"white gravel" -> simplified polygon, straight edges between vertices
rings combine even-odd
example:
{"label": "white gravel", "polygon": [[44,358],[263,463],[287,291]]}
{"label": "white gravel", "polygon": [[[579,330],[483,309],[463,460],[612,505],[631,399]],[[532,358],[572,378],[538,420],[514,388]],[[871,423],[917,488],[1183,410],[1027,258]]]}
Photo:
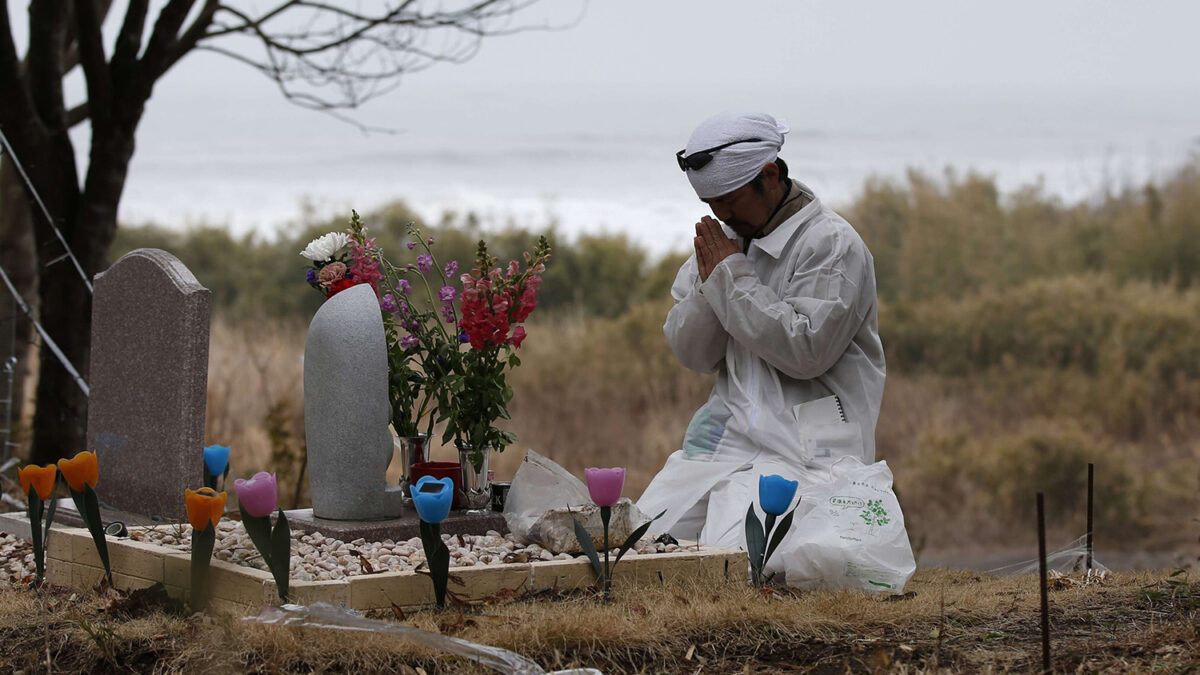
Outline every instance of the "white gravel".
{"label": "white gravel", "polygon": [[0,579],[12,583],[21,583],[24,579],[34,576],[36,572],[32,544],[29,542],[4,533],[0,533]]}
{"label": "white gravel", "polygon": [[[399,541],[367,542],[361,538],[347,543],[318,533],[309,534],[295,530],[292,534],[291,553],[291,579],[304,581],[333,580],[372,572],[413,570],[426,561],[420,537]],[[565,553],[556,555],[535,544],[523,545],[495,531],[482,535],[441,535],[451,554],[451,568],[532,561],[569,560],[574,556]],[[265,570],[266,566],[239,521],[223,521],[219,525],[213,558]],[[134,530],[129,534],[132,539],[164,546],[185,552],[190,552],[191,527],[187,524],[179,526],[162,526],[147,530]],[[679,550],[678,545],[664,545],[647,539],[639,542],[626,556]]]}

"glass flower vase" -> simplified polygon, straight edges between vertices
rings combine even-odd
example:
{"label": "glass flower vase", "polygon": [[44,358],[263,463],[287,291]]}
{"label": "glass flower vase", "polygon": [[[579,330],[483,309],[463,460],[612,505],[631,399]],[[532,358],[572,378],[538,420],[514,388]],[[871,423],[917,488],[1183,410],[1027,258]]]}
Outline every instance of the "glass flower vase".
{"label": "glass flower vase", "polygon": [[490,512],[492,491],[489,475],[489,463],[492,450],[490,444],[478,449],[457,443],[460,462],[461,480],[460,484],[463,496],[464,512],[468,514],[485,514]]}
{"label": "glass flower vase", "polygon": [[428,461],[428,435],[422,433],[415,436],[394,437],[394,445],[400,454],[402,471],[399,481],[402,491],[402,502],[406,505],[412,504],[411,487],[414,481],[413,474],[413,465]]}

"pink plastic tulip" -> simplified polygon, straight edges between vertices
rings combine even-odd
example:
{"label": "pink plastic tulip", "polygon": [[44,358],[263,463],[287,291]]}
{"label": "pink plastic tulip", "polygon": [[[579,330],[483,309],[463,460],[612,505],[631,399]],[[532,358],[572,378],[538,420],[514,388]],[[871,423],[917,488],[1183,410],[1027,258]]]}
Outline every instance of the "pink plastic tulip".
{"label": "pink plastic tulip", "polygon": [[625,468],[609,468],[605,469],[593,468],[586,468],[585,473],[586,481],[592,500],[599,506],[614,506],[621,496],[625,475]]}
{"label": "pink plastic tulip", "polygon": [[256,517],[267,517],[275,510],[278,500],[276,478],[274,474],[265,472],[259,472],[250,479],[235,479],[234,488],[239,501],[247,513]]}

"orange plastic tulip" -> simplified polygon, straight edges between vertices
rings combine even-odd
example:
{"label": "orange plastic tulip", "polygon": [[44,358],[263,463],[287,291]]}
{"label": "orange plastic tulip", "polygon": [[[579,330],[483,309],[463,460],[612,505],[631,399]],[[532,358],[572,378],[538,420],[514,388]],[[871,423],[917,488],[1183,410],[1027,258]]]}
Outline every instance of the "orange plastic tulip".
{"label": "orange plastic tulip", "polygon": [[189,522],[195,531],[203,531],[210,522],[215,529],[224,512],[228,493],[222,492],[218,493],[211,488],[206,487],[196,490],[186,489],[185,502]]}
{"label": "orange plastic tulip", "polygon": [[95,452],[84,451],[77,454],[71,459],[62,459],[58,461],[58,467],[73,492],[82,492],[87,484],[94,488],[98,481],[98,460]]}
{"label": "orange plastic tulip", "polygon": [[52,464],[44,467],[40,467],[33,465],[26,466],[18,469],[19,480],[24,493],[28,496],[31,484],[40,499],[44,502],[52,496],[57,475],[57,468]]}

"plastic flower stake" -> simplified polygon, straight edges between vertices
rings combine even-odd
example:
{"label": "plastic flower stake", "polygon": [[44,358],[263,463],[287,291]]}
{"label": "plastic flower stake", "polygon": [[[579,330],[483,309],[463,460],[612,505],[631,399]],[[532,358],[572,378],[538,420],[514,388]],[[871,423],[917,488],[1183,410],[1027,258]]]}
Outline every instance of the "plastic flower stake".
{"label": "plastic flower stake", "polygon": [[[27,511],[33,543],[36,572],[35,583],[40,586],[45,576],[45,546],[53,520],[57,502],[52,498],[58,471],[54,465],[40,467],[31,465],[18,469],[18,475],[21,486],[27,497]],[[45,525],[41,524],[45,515]],[[49,501],[49,508],[45,506]]]}
{"label": "plastic flower stake", "polygon": [[272,529],[271,514],[277,509],[278,495],[275,474],[260,472],[249,479],[235,479],[234,488],[238,498],[242,522],[248,534],[274,577],[281,602],[288,603],[291,549],[291,536],[289,523],[282,509],[278,510],[276,522]]}
{"label": "plastic flower stake", "polygon": [[112,587],[112,577],[106,540],[100,515],[98,498],[94,489],[99,477],[97,456],[95,452],[80,452],[70,459],[58,460],[58,469],[68,484],[70,494],[80,516],[90,533],[106,572],[108,583]]}
{"label": "plastic flower stake", "polygon": [[435,593],[437,608],[444,608],[447,587],[450,553],[441,538],[440,524],[448,515],[453,499],[453,480],[448,477],[436,479],[431,476],[422,476],[417,482],[412,492],[412,498],[420,519],[420,533]]}
{"label": "plastic flower stake", "polygon": [[775,528],[776,519],[788,509],[798,489],[798,481],[788,480],[778,475],[760,475],[759,486],[759,502],[766,516],[765,528],[756,515],[753,503],[749,507],[745,523],[747,548],[751,569],[752,581],[756,587],[771,581],[769,577],[764,578],[763,574],[767,562],[790,528],[792,523],[795,509],[787,513]]}
{"label": "plastic flower stake", "polygon": [[217,477],[221,476],[221,487],[225,487],[229,469],[230,446],[211,445],[203,448],[204,468],[204,475],[203,482],[205,486],[217,490]]}
{"label": "plastic flower stake", "polygon": [[616,558],[610,563],[609,527],[612,507],[619,501],[623,487],[625,468],[611,468],[607,469],[587,468],[585,472],[586,481],[592,501],[599,507],[603,529],[604,559],[602,565],[596,551],[591,536],[580,522],[572,515],[575,533],[582,549],[592,563],[595,572],[603,584],[605,600],[610,599],[613,571],[616,565],[625,554],[645,533],[653,522],[664,514],[665,510],[634,531],[619,548]]}
{"label": "plastic flower stake", "polygon": [[209,567],[215,543],[216,528],[224,511],[228,493],[223,492],[217,493],[214,489],[206,487],[198,490],[186,490],[185,499],[188,520],[192,527],[191,578],[191,602],[194,610],[201,611],[206,607],[208,599],[208,587]]}

